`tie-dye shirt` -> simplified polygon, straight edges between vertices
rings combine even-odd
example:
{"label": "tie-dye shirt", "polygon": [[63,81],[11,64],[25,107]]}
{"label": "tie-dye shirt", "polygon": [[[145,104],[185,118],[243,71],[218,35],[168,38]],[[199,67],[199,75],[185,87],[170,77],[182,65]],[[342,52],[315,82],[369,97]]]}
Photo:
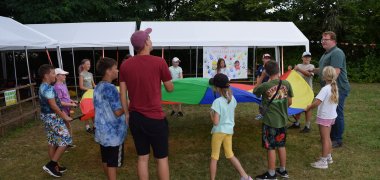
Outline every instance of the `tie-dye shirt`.
{"label": "tie-dye shirt", "polygon": [[61,110],[62,108],[61,102],[53,86],[47,83],[44,82],[40,84],[39,91],[39,102],[40,100],[41,113],[46,114],[55,113],[51,108],[49,104],[48,103],[48,99],[55,99],[56,103]]}
{"label": "tie-dye shirt", "polygon": [[94,88],[94,96],[93,98],[95,110],[95,128],[96,126],[95,135],[95,141],[103,146],[118,146],[124,142],[127,132],[127,126],[124,114],[118,117],[115,116],[114,111],[122,109],[122,106],[120,101],[120,97],[119,93],[116,88],[113,84],[106,82],[102,81]]}

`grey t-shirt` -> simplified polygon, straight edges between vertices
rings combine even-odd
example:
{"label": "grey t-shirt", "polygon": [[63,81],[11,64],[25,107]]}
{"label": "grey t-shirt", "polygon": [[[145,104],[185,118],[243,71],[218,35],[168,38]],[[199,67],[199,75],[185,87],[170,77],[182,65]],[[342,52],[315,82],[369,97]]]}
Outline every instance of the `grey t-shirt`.
{"label": "grey t-shirt", "polygon": [[85,88],[92,89],[94,88],[92,84],[93,78],[93,77],[92,73],[88,72],[89,71],[84,71],[80,73],[80,76],[84,77],[83,78],[83,85]]}
{"label": "grey t-shirt", "polygon": [[[299,68],[306,71],[312,72],[314,69],[315,68],[313,64],[299,64],[297,65],[298,67]],[[300,72],[297,71],[305,80],[309,85],[311,88],[312,89],[313,89],[313,85],[312,83],[313,79],[313,75],[309,77],[307,76],[306,76]]]}
{"label": "grey t-shirt", "polygon": [[[344,92],[349,93],[350,89],[350,85],[347,76],[346,60],[344,52],[339,48],[336,46],[324,53],[319,62],[319,74],[321,79],[322,79],[322,72],[324,67],[328,66],[332,66],[335,68],[340,68],[340,73],[337,79],[337,83],[339,90],[339,92]],[[322,81],[321,81],[321,85],[324,86],[326,82]]]}

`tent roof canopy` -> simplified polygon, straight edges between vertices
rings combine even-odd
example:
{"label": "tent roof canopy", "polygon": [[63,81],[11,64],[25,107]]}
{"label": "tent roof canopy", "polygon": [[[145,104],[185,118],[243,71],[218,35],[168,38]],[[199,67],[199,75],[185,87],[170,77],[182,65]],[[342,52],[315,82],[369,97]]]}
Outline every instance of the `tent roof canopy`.
{"label": "tent roof canopy", "polygon": [[149,27],[153,29],[152,33],[150,35],[154,46],[164,47],[167,46],[180,46],[184,47],[189,46],[265,46],[269,47],[278,46],[304,46],[309,50],[309,41],[297,27],[295,26],[293,22],[244,22],[230,21],[226,22],[214,21],[181,21],[159,22],[142,21],[139,29],[143,30]]}
{"label": "tent roof canopy", "polygon": [[48,46],[53,47],[57,47],[57,41],[41,33],[22,24],[10,18],[0,16],[0,50],[17,50],[24,49],[26,46],[28,49],[33,48],[44,48]]}
{"label": "tent roof canopy", "polygon": [[130,41],[130,37],[136,29],[136,22],[95,22],[93,23],[69,23],[47,24],[28,24],[28,26],[49,36],[58,40],[60,48],[64,48],[81,47],[81,48],[88,47],[127,47],[131,46]]}

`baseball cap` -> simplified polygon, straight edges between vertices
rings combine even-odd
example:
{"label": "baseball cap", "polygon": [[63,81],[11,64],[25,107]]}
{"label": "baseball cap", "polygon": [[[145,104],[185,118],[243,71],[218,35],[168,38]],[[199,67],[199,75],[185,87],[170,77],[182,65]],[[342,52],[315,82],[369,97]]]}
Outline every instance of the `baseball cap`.
{"label": "baseball cap", "polygon": [[220,88],[227,88],[231,85],[229,85],[229,80],[227,76],[225,74],[219,73],[220,74],[216,74],[213,79],[212,77],[209,81],[209,84]]}
{"label": "baseball cap", "polygon": [[305,51],[302,55],[302,57],[309,56],[311,57],[311,53],[307,51]]}
{"label": "baseball cap", "polygon": [[130,39],[131,43],[135,50],[139,51],[140,50],[143,48],[144,48],[145,44],[146,41],[149,36],[149,35],[152,31],[151,27],[144,30],[145,31],[140,30],[133,33]]}
{"label": "baseball cap", "polygon": [[177,57],[175,57],[171,60],[174,62],[181,62],[179,58]]}
{"label": "baseball cap", "polygon": [[271,58],[271,55],[267,53],[263,55],[263,58]]}
{"label": "baseball cap", "polygon": [[55,74],[58,74],[56,75],[61,74],[65,75],[70,74],[68,72],[63,70],[60,68],[56,68],[55,70]]}

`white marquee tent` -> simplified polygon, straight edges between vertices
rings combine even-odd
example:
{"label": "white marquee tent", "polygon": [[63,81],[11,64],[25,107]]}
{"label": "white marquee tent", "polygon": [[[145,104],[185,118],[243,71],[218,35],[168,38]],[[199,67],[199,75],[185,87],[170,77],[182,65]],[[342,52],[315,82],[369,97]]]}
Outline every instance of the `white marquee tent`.
{"label": "white marquee tent", "polygon": [[[15,57],[14,50],[24,50],[26,55],[28,53],[28,49],[45,49],[46,47],[57,48],[57,41],[41,33],[22,24],[10,18],[0,16],[0,51],[6,51],[13,50],[13,58]],[[30,75],[29,64],[28,56],[26,56],[27,67],[29,80],[29,83],[31,83],[31,79]],[[17,86],[17,75],[15,61],[14,59],[14,64],[15,70],[14,68],[16,84]],[[3,72],[6,73],[6,70]]]}
{"label": "white marquee tent", "polygon": [[47,24],[28,24],[27,26],[58,40],[59,47],[63,49],[71,49],[74,79],[77,93],[78,94],[76,78],[75,66],[74,49],[99,48],[103,48],[103,57],[104,55],[104,48],[117,48],[128,47],[129,51],[129,54],[133,55],[134,53],[133,47],[130,42],[130,36],[135,32],[136,28],[136,22],[92,22],[90,23],[69,23]]}
{"label": "white marquee tent", "polygon": [[22,50],[26,48],[30,49],[39,48],[43,49],[48,46],[56,48],[57,44],[57,41],[39,32],[20,23],[10,18],[0,16],[0,50]]}
{"label": "white marquee tent", "polygon": [[153,41],[153,45],[161,47],[170,46],[227,46],[266,46],[270,47],[277,46],[305,46],[307,51],[309,48],[309,41],[303,34],[294,24],[293,22],[235,22],[237,21],[222,22],[210,21],[212,22],[202,21],[204,22],[199,21],[159,22],[152,22],[142,21],[140,28],[143,30],[150,26],[153,30],[151,37]]}
{"label": "white marquee tent", "polygon": [[130,43],[130,37],[132,33],[136,31],[136,22],[95,22],[93,23],[70,23],[48,24],[28,24],[28,26],[53,38],[58,40],[60,48],[89,48],[98,47],[102,48],[107,47],[128,47],[131,53],[133,53],[133,48]]}
{"label": "white marquee tent", "polygon": [[307,52],[309,49],[309,41],[299,29],[295,26],[293,22],[244,22],[230,21],[226,22],[210,21],[188,21],[158,22],[142,21],[139,29],[143,30],[149,27],[153,29],[151,36],[154,47],[164,47],[185,48],[191,46],[195,47],[210,46],[246,46],[256,48],[267,47],[271,47],[275,48],[276,55],[275,56],[277,61],[280,62],[280,46],[304,46]]}

